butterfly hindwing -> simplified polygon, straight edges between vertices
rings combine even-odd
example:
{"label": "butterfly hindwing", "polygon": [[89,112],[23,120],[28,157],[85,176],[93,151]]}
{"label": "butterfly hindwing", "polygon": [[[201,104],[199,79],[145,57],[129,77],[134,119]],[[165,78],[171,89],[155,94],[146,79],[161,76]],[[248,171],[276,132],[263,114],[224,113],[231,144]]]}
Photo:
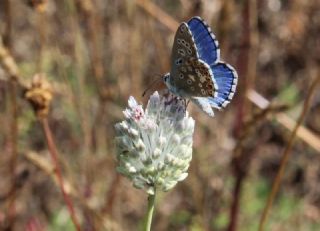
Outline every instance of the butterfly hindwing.
{"label": "butterfly hindwing", "polygon": [[186,61],[180,65],[178,69],[178,76],[174,77],[176,86],[181,91],[181,95],[188,96],[188,98],[200,96],[198,97],[214,97],[217,92],[217,87],[215,82],[213,76],[212,72],[209,66],[201,60],[193,58],[189,58],[184,60]]}
{"label": "butterfly hindwing", "polygon": [[236,88],[237,83],[238,81],[238,77],[237,73],[234,68],[230,65],[221,61],[219,61],[219,62],[215,64],[210,66],[213,73],[215,79],[219,87],[217,91],[217,93],[216,97],[210,97],[209,100],[212,106],[217,108],[220,109],[227,106],[227,105],[232,99],[234,95]]}
{"label": "butterfly hindwing", "polygon": [[213,117],[214,115],[214,113],[211,105],[207,98],[203,97],[194,97],[190,99],[192,100],[191,101],[199,107],[210,116]]}

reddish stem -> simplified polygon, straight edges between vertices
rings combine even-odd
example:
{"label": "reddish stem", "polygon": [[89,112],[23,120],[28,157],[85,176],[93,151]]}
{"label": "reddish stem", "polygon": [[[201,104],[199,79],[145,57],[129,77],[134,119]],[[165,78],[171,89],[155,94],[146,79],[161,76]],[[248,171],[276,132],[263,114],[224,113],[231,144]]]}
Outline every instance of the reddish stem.
{"label": "reddish stem", "polygon": [[235,183],[233,191],[233,199],[230,212],[230,222],[227,230],[229,231],[233,231],[236,230],[237,220],[238,220],[240,196],[241,194],[242,183],[244,179],[244,175],[238,175],[236,179],[235,178]]}
{"label": "reddish stem", "polygon": [[40,119],[46,138],[49,151],[50,154],[55,168],[55,173],[57,177],[59,186],[63,195],[64,201],[68,208],[72,221],[75,226],[77,231],[80,231],[81,229],[76,217],[74,209],[73,204],[69,196],[66,192],[64,186],[64,184],[61,170],[58,159],[58,154],[52,135],[51,130],[49,126],[48,121],[46,118],[42,118],[44,119]]}

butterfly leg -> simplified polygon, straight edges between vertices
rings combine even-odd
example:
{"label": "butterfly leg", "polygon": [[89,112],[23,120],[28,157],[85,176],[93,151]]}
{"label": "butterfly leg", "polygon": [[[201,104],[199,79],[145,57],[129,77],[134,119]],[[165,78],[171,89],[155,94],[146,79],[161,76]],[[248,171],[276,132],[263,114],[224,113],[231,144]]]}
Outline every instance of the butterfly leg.
{"label": "butterfly leg", "polygon": [[186,102],[186,106],[185,106],[187,110],[187,108],[188,104],[189,106],[190,100],[187,100]]}
{"label": "butterfly leg", "polygon": [[187,107],[189,104],[190,100],[183,99],[185,109],[185,113],[187,111]]}

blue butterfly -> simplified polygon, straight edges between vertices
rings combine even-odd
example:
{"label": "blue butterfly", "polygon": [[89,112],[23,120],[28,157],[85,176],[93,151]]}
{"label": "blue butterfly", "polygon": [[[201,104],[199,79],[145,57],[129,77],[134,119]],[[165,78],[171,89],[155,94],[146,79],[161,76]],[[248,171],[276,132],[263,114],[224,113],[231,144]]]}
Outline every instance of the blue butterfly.
{"label": "blue butterfly", "polygon": [[213,108],[222,109],[230,102],[234,95],[238,79],[238,75],[232,66],[220,60],[220,51],[218,43],[214,35],[208,25],[199,17],[193,17],[187,23],[183,22],[179,27],[176,33],[173,46],[171,60],[171,72],[164,75],[163,79],[169,90],[174,94],[185,99],[189,99],[197,105],[210,116],[214,116]]}

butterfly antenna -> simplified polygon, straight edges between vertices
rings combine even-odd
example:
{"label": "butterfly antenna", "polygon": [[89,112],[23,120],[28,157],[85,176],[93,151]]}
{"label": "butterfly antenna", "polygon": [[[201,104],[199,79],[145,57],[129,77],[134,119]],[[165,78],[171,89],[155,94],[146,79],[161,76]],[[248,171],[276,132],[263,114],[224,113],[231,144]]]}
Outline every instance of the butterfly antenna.
{"label": "butterfly antenna", "polygon": [[[163,79],[154,79],[156,80],[152,81],[152,83],[148,85],[148,86],[145,90],[142,95],[143,98],[145,95],[152,86],[153,86],[158,82],[162,80]],[[162,77],[160,74],[159,77]]]}

